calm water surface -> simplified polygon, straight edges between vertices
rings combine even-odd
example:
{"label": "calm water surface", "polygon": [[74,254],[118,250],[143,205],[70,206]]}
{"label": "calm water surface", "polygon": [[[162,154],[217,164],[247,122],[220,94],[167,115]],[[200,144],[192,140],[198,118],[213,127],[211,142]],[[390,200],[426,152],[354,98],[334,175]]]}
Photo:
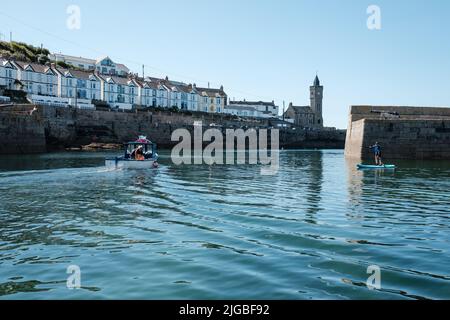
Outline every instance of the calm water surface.
{"label": "calm water surface", "polygon": [[[355,163],[344,160],[343,151],[326,151],[283,151],[280,155],[281,168],[276,176],[261,176],[259,166],[174,166],[167,153],[161,152],[161,168],[147,172],[138,170],[108,171],[103,165],[106,153],[61,153],[28,157],[0,156],[0,299],[322,299],[450,299],[450,162],[397,162],[399,169],[395,171],[355,171]],[[69,290],[66,286],[68,265],[78,265],[81,269],[81,290]],[[381,268],[381,290],[370,290],[366,287],[367,269],[372,264]]]}

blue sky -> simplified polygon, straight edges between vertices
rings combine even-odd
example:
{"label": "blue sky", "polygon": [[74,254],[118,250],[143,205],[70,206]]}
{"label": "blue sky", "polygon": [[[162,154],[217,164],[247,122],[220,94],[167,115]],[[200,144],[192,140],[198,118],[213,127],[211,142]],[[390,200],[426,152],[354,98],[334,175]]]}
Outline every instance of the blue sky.
{"label": "blue sky", "polygon": [[[146,75],[162,76],[206,86],[209,81],[213,87],[223,85],[230,98],[253,100],[275,100],[281,107],[283,100],[299,105],[309,105],[309,88],[317,71],[324,87],[324,125],[345,128],[347,124],[348,107],[353,104],[448,106],[450,101],[450,1],[442,0],[387,0],[332,0],[310,1],[288,0],[257,0],[125,1],[40,1],[22,0],[19,4],[12,1],[3,2],[0,11],[0,31],[7,39],[11,30],[14,40],[45,46],[52,51],[94,58],[105,54],[118,62],[123,62],[135,72],[141,72],[141,65],[146,64]],[[81,10],[81,30],[69,30],[66,26],[67,15],[66,10],[69,5],[78,5]],[[369,30],[366,25],[368,5],[379,5],[381,12],[381,30]]]}

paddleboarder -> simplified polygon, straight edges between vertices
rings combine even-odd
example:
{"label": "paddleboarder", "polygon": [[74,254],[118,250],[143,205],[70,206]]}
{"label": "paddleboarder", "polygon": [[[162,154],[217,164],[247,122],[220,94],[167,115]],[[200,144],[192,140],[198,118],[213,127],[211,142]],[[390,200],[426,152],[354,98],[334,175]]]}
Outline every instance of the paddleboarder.
{"label": "paddleboarder", "polygon": [[378,142],[374,142],[376,143],[374,145],[369,147],[374,152],[375,160],[375,164],[381,166],[385,165],[382,162],[382,156],[381,147]]}

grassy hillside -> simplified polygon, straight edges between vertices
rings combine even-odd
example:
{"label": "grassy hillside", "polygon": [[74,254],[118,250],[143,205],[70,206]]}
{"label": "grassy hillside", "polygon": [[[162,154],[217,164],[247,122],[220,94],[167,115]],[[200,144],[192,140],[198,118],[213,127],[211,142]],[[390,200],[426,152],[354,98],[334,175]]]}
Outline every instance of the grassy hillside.
{"label": "grassy hillside", "polygon": [[61,61],[56,62],[49,59],[48,56],[50,53],[48,49],[44,48],[36,47],[25,43],[19,42],[8,42],[0,41],[0,56],[10,59],[15,60],[45,64],[47,65],[51,62],[55,62],[59,66],[63,68],[70,69],[83,70],[79,68]]}
{"label": "grassy hillside", "polygon": [[48,49],[37,47],[23,43],[19,42],[6,42],[0,41],[0,56],[16,60],[45,64],[49,62],[48,54],[50,53]]}

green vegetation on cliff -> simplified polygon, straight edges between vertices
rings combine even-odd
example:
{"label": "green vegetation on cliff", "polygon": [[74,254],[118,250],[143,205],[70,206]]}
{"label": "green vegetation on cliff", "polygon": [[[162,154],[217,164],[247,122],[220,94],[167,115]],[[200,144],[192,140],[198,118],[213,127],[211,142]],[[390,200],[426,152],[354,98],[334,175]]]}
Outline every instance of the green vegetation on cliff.
{"label": "green vegetation on cliff", "polygon": [[50,51],[45,48],[35,47],[35,46],[20,42],[8,42],[0,41],[0,56],[8,59],[29,62],[37,63],[45,65],[49,65],[50,62],[55,62],[59,66],[68,69],[83,70],[70,64],[66,63],[62,61],[51,61],[49,58]]}
{"label": "green vegetation on cliff", "polygon": [[45,64],[50,61],[48,57],[50,53],[48,49],[44,48],[36,47],[25,43],[19,42],[8,42],[0,41],[0,56],[10,59]]}

